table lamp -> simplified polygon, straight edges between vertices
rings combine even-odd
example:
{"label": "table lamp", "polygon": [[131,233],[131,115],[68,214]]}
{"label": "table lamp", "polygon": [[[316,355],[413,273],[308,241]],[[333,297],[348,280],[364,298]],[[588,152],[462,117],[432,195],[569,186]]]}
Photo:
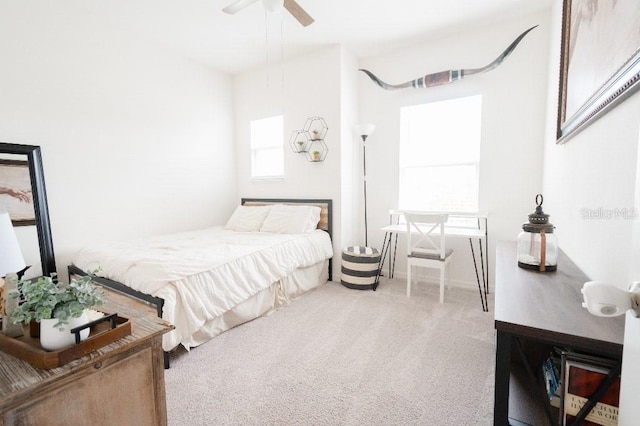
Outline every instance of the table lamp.
{"label": "table lamp", "polygon": [[22,335],[22,326],[13,324],[9,319],[13,311],[17,305],[17,300],[8,297],[10,291],[15,288],[16,280],[10,278],[5,282],[4,277],[10,274],[15,274],[26,267],[12,224],[11,220],[7,212],[0,212],[0,284],[6,300],[0,308],[0,313],[3,317],[3,324],[2,331],[9,336],[16,337]]}

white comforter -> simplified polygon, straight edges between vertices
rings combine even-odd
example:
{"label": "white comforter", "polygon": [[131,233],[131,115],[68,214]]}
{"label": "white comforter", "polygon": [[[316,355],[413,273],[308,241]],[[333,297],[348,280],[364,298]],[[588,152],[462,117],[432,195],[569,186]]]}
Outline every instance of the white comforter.
{"label": "white comforter", "polygon": [[330,258],[333,252],[330,238],[326,232],[319,230],[306,234],[283,234],[236,232],[216,227],[208,229],[137,240],[105,244],[84,249],[75,257],[74,264],[85,271],[101,269],[99,275],[122,283],[136,290],[165,299],[163,318],[177,327],[162,346],[171,348],[181,343],[188,349],[191,336],[207,322],[229,310],[286,276],[297,268],[307,267]]}

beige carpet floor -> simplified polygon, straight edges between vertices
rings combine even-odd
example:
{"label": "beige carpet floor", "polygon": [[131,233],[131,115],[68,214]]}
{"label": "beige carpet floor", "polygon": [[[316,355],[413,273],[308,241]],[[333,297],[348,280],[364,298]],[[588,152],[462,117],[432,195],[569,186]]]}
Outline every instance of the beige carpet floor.
{"label": "beige carpet floor", "polygon": [[493,323],[493,299],[489,295],[490,313],[482,312],[478,291],[456,288],[446,290],[444,304],[438,304],[438,290],[435,284],[424,283],[414,286],[412,297],[406,298],[404,280],[383,280],[377,291],[349,290],[338,283],[330,282],[301,297],[285,308],[231,330],[190,351],[178,351],[172,355],[171,368],[165,371],[169,425],[492,425],[495,348],[495,333]]}

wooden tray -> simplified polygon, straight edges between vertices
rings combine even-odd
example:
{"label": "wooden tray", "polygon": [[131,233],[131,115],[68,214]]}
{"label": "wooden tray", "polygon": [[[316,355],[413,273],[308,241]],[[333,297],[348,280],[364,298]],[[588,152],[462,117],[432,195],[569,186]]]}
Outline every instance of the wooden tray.
{"label": "wooden tray", "polygon": [[41,348],[39,338],[30,337],[29,326],[24,326],[24,336],[13,338],[0,333],[0,350],[28,362],[37,368],[48,369],[59,367],[111,343],[121,338],[131,334],[132,330],[131,320],[115,315],[115,319],[110,325],[110,321],[106,321],[109,317],[92,322],[89,337],[81,342],[61,349],[57,351],[47,351]]}

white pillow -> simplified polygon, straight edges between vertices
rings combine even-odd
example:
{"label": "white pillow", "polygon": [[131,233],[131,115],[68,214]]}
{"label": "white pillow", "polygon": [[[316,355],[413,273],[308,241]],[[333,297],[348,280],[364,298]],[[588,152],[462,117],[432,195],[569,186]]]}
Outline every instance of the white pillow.
{"label": "white pillow", "polygon": [[271,208],[271,205],[263,206],[246,206],[240,205],[235,210],[225,226],[225,229],[242,232],[255,232],[259,231]]}
{"label": "white pillow", "polygon": [[277,204],[272,207],[262,225],[260,232],[266,232],[288,234],[295,234],[308,233],[315,230],[320,219],[320,215],[321,211],[320,207],[303,205],[287,205]]}

